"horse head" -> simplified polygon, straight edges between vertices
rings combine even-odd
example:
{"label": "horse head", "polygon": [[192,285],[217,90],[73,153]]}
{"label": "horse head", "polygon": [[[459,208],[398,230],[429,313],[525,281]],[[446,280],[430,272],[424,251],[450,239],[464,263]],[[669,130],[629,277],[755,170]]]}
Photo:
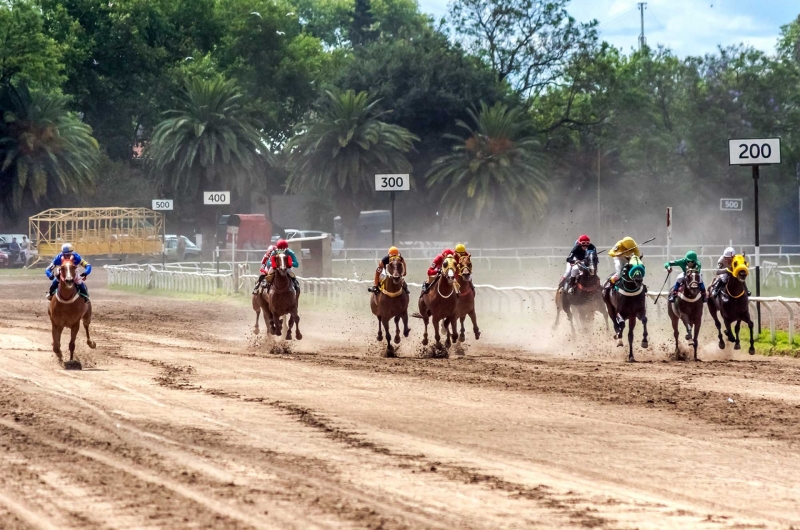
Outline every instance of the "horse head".
{"label": "horse head", "polygon": [[285,276],[288,270],[287,264],[289,257],[285,253],[280,253],[275,255],[275,259],[276,263],[275,271],[279,273],[280,275]]}
{"label": "horse head", "polygon": [[689,268],[686,272],[684,278],[684,282],[686,294],[690,295],[690,296],[697,292],[699,288],[701,280],[701,276],[698,270],[693,268]]}
{"label": "horse head", "polygon": [[596,272],[594,260],[595,253],[592,251],[588,251],[583,261],[584,271],[586,271],[589,275],[594,276]]}
{"label": "horse head", "polygon": [[386,266],[386,270],[388,275],[391,279],[394,284],[399,284],[403,281],[403,277],[405,273],[405,264],[400,258],[396,256],[390,257],[388,265]]}
{"label": "horse head", "polygon": [[455,281],[456,277],[457,268],[456,267],[456,262],[455,257],[449,256],[444,259],[441,269],[442,274],[447,280],[451,284]]}
{"label": "horse head", "polygon": [[744,282],[749,274],[749,264],[746,259],[743,255],[737,255],[733,258],[729,272],[733,277],[735,277],[741,281]]}
{"label": "horse head", "polygon": [[642,286],[645,275],[645,268],[640,258],[634,255],[626,266],[627,268],[626,275],[629,281],[635,283],[637,288]]}
{"label": "horse head", "polygon": [[65,284],[66,286],[71,288],[74,283],[76,275],[76,268],[74,264],[71,260],[66,260],[68,261],[63,262],[59,268],[58,273],[61,282]]}
{"label": "horse head", "polygon": [[464,281],[468,282],[471,280],[472,266],[471,259],[469,255],[465,255],[460,258],[459,265],[459,274]]}

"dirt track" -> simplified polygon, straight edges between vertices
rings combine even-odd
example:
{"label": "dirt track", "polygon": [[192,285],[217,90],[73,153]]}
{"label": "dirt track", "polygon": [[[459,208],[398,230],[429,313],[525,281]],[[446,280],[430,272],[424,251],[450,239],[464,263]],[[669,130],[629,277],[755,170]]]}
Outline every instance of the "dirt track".
{"label": "dirt track", "polygon": [[[90,351],[81,339],[77,350],[87,369],[71,373],[58,368],[51,350],[43,281],[0,279],[7,313],[0,318],[0,528],[413,528],[779,528],[800,527],[800,391],[800,365],[795,360],[737,356],[733,360],[698,363],[652,361],[628,365],[616,354],[584,352],[577,360],[542,351],[542,339],[529,349],[510,344],[508,327],[483,323],[484,337],[462,357],[422,360],[415,355],[420,322],[397,359],[381,359],[364,296],[364,316],[301,311],[304,339],[287,354],[274,354],[248,334],[252,313],[243,305],[138,296],[102,289],[100,274],[92,286],[97,350]],[[644,359],[661,359],[657,346]]]}

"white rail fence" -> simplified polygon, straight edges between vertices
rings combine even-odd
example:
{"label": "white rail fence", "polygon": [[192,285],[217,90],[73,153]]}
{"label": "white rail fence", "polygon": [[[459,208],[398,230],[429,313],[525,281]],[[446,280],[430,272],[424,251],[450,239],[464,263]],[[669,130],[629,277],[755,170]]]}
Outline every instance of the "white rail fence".
{"label": "white rail fence", "polygon": [[[197,264],[168,264],[166,270],[159,265],[104,265],[108,273],[108,284],[199,294],[249,294],[258,276],[250,273],[248,264],[221,264],[219,274],[215,267],[202,268]],[[503,315],[529,315],[555,312],[554,294],[557,289],[548,287],[498,287],[491,285],[477,284],[476,310],[483,313]],[[368,300],[367,287],[371,287],[372,281],[341,278],[310,278],[300,278],[303,297],[314,307],[362,307]],[[800,308],[800,298],[775,297],[751,297],[751,315],[756,315],[756,302],[760,302],[769,326],[771,341],[776,342],[779,319],[788,321],[788,341],[793,345],[795,330],[795,310]],[[654,300],[658,297],[663,302],[656,305],[656,312],[659,316],[666,313],[666,293],[651,292],[647,295]],[[412,309],[421,284],[409,283],[412,293]],[[776,314],[781,309],[786,314]]]}

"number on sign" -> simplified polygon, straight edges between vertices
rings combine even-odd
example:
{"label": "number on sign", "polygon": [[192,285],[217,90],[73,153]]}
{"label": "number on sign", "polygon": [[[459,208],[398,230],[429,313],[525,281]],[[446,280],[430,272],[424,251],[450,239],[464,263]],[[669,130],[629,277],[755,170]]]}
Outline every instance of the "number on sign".
{"label": "number on sign", "polygon": [[208,196],[208,201],[213,202],[225,202],[226,200],[226,194],[222,193],[210,193]]}
{"label": "number on sign", "polygon": [[165,201],[156,201],[156,208],[162,209],[169,208],[170,205],[169,202]]}
{"label": "number on sign", "polygon": [[403,177],[382,177],[382,187],[387,188],[402,187],[404,183]]}
{"label": "number on sign", "polygon": [[739,145],[742,150],[739,155],[739,159],[751,159],[749,158],[757,159],[762,157],[765,158],[769,158],[772,153],[772,149],[769,144],[765,143],[760,146],[756,143],[748,145],[748,144],[743,143]]}

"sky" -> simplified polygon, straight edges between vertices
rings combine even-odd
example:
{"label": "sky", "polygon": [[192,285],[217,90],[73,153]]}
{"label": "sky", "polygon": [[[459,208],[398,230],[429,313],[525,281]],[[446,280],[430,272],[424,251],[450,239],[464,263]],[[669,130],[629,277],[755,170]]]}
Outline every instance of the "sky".
{"label": "sky", "polygon": [[[645,12],[645,35],[649,45],[664,44],[680,56],[701,55],[714,52],[720,44],[724,46],[743,42],[768,52],[773,51],[781,26],[790,22],[800,15],[800,0],[648,0]],[[640,28],[640,16],[637,6],[637,0],[571,0],[567,9],[576,20],[586,22],[595,19],[600,23],[599,29],[601,38],[626,52],[636,46]],[[419,0],[422,11],[433,15],[437,19],[446,14],[448,0]]]}

